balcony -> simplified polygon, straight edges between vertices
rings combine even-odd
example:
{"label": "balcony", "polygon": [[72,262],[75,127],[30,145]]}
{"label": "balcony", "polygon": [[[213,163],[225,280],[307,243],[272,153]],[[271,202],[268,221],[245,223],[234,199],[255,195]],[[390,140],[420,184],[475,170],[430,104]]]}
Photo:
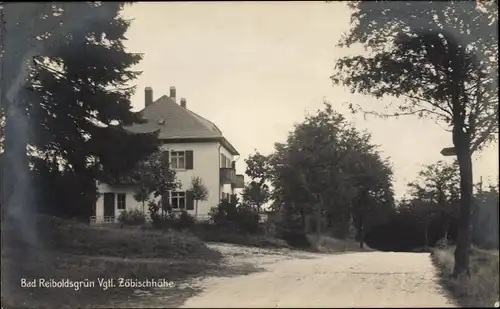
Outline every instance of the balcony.
{"label": "balcony", "polygon": [[231,168],[220,168],[220,184],[232,184],[236,182],[236,174],[235,169]]}
{"label": "balcony", "polygon": [[235,169],[231,168],[220,168],[220,183],[223,184],[231,184],[233,189],[238,188],[244,188],[244,175],[236,175]]}
{"label": "balcony", "polygon": [[233,189],[237,188],[238,189],[244,188],[245,184],[244,183],[244,175],[236,175],[235,183],[233,183]]}

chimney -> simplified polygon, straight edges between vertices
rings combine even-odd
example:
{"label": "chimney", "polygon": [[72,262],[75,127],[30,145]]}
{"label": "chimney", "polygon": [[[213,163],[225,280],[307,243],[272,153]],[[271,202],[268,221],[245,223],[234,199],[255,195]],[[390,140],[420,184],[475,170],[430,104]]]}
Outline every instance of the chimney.
{"label": "chimney", "polygon": [[145,105],[146,107],[153,103],[153,91],[151,87],[146,87],[145,90]]}
{"label": "chimney", "polygon": [[181,107],[186,108],[186,99],[185,98],[181,98],[180,103]]}
{"label": "chimney", "polygon": [[175,103],[176,99],[176,90],[175,86],[171,86],[170,89],[170,97]]}

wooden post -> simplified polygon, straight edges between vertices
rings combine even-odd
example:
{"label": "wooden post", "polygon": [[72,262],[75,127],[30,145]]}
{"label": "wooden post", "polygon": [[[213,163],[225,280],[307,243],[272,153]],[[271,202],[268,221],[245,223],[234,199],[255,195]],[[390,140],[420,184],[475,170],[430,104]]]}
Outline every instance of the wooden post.
{"label": "wooden post", "polygon": [[482,193],[483,179],[481,175],[480,177],[479,186],[479,194],[483,194]]}

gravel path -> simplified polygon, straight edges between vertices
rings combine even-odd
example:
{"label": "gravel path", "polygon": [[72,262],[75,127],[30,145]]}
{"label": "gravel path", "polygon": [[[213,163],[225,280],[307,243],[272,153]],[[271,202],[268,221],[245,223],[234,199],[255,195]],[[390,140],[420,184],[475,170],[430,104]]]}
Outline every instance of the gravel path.
{"label": "gravel path", "polygon": [[428,253],[410,253],[370,252],[327,255],[299,253],[291,251],[256,249],[227,245],[210,245],[226,254],[228,265],[250,264],[266,270],[233,277],[209,277],[189,284],[197,289],[202,288],[202,292],[186,300],[182,307],[325,307],[455,307],[453,303],[447,299],[438,285],[435,271]]}

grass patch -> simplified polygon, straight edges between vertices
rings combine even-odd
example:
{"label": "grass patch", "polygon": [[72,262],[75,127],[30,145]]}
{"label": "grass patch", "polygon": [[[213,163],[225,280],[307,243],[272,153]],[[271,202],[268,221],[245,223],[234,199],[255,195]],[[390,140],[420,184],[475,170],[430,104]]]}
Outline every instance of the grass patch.
{"label": "grass patch", "polygon": [[319,239],[317,235],[308,235],[309,240],[315,250],[316,251],[322,253],[328,253],[351,252],[359,252],[374,251],[370,248],[365,244],[361,249],[359,243],[353,240],[343,240],[324,235],[320,235]]}
{"label": "grass patch", "polygon": [[[289,235],[292,238],[288,242],[283,239],[256,234],[245,234],[240,231],[236,231],[230,228],[226,228],[211,224],[205,223],[198,223],[189,231],[194,235],[203,241],[225,243],[259,248],[276,249],[285,248],[289,249],[302,250],[310,252],[331,253],[369,251],[374,251],[364,243],[364,248],[360,248],[359,243],[353,240],[342,240],[325,235],[323,235],[319,238],[315,235],[307,235],[300,233]],[[304,239],[303,241],[295,242],[301,235]]]}
{"label": "grass patch", "polygon": [[199,239],[188,234],[174,231],[160,231],[139,227],[125,228],[107,227],[90,227],[84,224],[53,218],[41,217],[38,222],[40,231],[44,231],[45,247],[54,250],[62,250],[67,253],[82,255],[108,256],[134,258],[171,258],[175,259],[188,258],[198,258],[208,260],[216,260],[221,257],[220,253],[210,249]]}
{"label": "grass patch", "polygon": [[221,227],[207,223],[198,223],[191,229],[191,233],[200,239],[207,242],[218,242],[253,247],[274,249],[279,248],[291,248],[284,240],[268,237],[261,235],[247,234],[228,228]]}
{"label": "grass patch", "polygon": [[[86,308],[122,306],[123,302],[132,301],[136,297],[137,287],[111,287],[105,290],[98,283],[98,279],[113,279],[117,286],[119,278],[139,280],[164,279],[178,284],[189,277],[202,275],[208,271],[218,269],[221,253],[207,247],[205,243],[193,236],[177,232],[166,232],[146,230],[141,228],[121,228],[90,227],[85,224],[48,217],[38,217],[36,224],[38,234],[43,241],[33,244],[25,241],[19,237],[20,233],[10,224],[2,224],[2,307],[7,308]],[[94,282],[94,287],[83,287],[78,290],[71,288],[21,288],[21,279],[37,280],[41,278],[47,279]],[[145,288],[144,291],[153,291],[153,288]]]}
{"label": "grass patch", "polygon": [[444,286],[462,307],[493,307],[494,303],[499,300],[499,256],[497,251],[480,250],[475,248],[471,250],[470,261],[470,270],[471,274],[470,279],[465,277],[457,278],[452,278],[454,263],[454,247],[450,247],[443,249],[434,249],[431,255],[433,262],[438,268],[441,278],[441,282]]}

